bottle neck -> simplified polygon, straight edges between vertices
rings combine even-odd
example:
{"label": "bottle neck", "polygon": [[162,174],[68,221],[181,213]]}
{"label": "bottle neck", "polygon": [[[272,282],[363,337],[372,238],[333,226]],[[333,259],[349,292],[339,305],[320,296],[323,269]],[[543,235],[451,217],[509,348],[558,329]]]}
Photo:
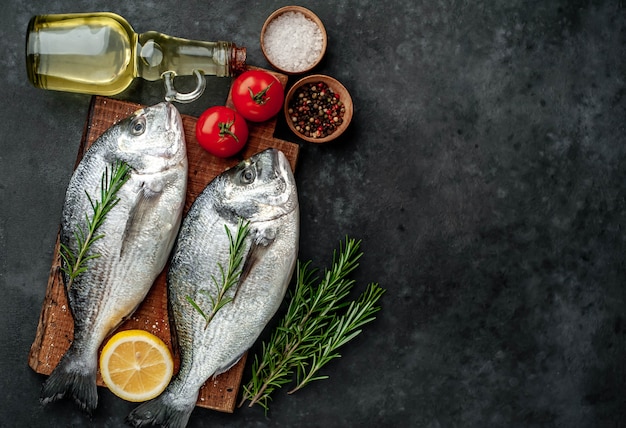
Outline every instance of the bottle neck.
{"label": "bottle neck", "polygon": [[163,73],[170,71],[180,76],[192,75],[196,69],[206,75],[211,75],[221,77],[235,76],[245,69],[246,50],[242,47],[237,47],[234,43],[221,41],[215,42],[198,41],[169,36],[155,31],[150,31],[137,35],[136,65],[138,76],[150,81],[158,80],[162,78]]}

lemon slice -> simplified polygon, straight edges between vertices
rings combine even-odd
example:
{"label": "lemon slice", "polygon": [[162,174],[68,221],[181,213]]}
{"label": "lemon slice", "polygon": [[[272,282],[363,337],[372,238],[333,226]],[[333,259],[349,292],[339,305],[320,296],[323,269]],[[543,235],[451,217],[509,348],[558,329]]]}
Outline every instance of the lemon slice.
{"label": "lemon slice", "polygon": [[164,390],[169,383],[173,374],[174,365],[172,356],[170,351],[163,341],[156,336],[144,330],[128,330],[117,333],[111,337],[103,348],[100,357],[100,369],[103,380],[107,387],[117,396],[127,401],[136,402],[146,401],[156,397]]}

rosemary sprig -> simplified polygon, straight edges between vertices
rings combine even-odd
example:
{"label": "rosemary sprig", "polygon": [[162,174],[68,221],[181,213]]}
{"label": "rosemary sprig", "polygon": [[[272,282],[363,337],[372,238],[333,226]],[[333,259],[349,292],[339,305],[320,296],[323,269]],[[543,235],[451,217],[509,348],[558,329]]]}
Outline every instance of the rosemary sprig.
{"label": "rosemary sprig", "polygon": [[329,376],[315,376],[321,368],[333,359],[342,357],[336,350],[357,336],[363,331],[360,327],[374,320],[373,314],[381,309],[375,305],[385,291],[374,283],[368,285],[366,290],[356,302],[352,302],[346,312],[342,315],[333,319],[328,329],[322,335],[319,345],[311,357],[311,365],[297,364],[297,385],[289,391],[290,395],[311,382],[317,380],[327,379]]}
{"label": "rosemary sprig", "polygon": [[211,278],[217,296],[213,297],[209,290],[200,290],[200,293],[204,294],[209,297],[212,306],[208,312],[204,311],[191,296],[187,295],[186,299],[192,306],[205,320],[205,330],[220,309],[227,304],[232,301],[232,297],[226,296],[226,294],[230,288],[237,283],[242,272],[241,265],[244,257],[245,239],[249,232],[249,222],[239,218],[236,237],[233,237],[228,227],[225,224],[225,228],[229,241],[229,258],[227,270],[224,270],[222,263],[218,263],[218,267],[220,271],[220,282],[211,274]]}
{"label": "rosemary sprig", "polygon": [[332,360],[341,356],[336,350],[362,333],[361,327],[375,319],[374,314],[381,309],[376,304],[385,291],[375,283],[370,283],[365,292],[354,302],[345,302],[354,284],[347,276],[358,266],[358,261],[362,255],[359,251],[360,241],[346,238],[345,245],[340,244],[339,253],[334,252],[332,265],[316,288],[315,284],[320,279],[314,276],[315,270],[309,268],[310,262],[302,263],[298,262],[297,283],[288,306],[287,312],[271,335],[269,341],[262,343],[261,357],[256,356],[253,362],[251,379],[243,388],[243,396],[240,406],[249,401],[249,407],[259,403],[267,412],[272,392],[291,382],[295,372],[296,384],[288,393],[292,393],[314,381],[328,378],[318,375],[321,368]]}
{"label": "rosemary sprig", "polygon": [[64,264],[61,269],[66,273],[69,279],[67,286],[68,290],[72,287],[74,280],[81,274],[87,270],[87,261],[100,257],[99,253],[87,254],[94,242],[104,237],[104,234],[96,234],[97,230],[103,223],[106,216],[110,211],[119,201],[116,195],[119,190],[129,178],[130,167],[127,163],[118,160],[111,165],[111,174],[106,167],[101,179],[100,200],[94,201],[87,191],[85,192],[91,206],[93,213],[91,217],[85,212],[85,216],[87,232],[84,231],[82,227],[78,227],[73,234],[77,245],[78,253],[74,254],[70,248],[62,243],[60,245],[60,254],[63,260]]}

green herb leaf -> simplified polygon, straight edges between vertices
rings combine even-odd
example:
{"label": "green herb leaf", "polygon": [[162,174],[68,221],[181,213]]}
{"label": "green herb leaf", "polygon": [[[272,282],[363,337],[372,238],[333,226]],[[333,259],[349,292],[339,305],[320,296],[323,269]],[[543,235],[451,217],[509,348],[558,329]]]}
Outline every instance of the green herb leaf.
{"label": "green herb leaf", "polygon": [[213,276],[210,277],[215,288],[216,295],[214,296],[207,290],[200,290],[199,292],[209,297],[211,304],[210,310],[206,312],[202,310],[196,301],[190,296],[185,296],[188,301],[200,314],[205,320],[205,330],[219,310],[232,301],[232,298],[226,295],[229,290],[237,283],[242,272],[240,266],[243,262],[245,246],[245,240],[249,232],[249,222],[239,219],[237,227],[237,234],[234,238],[227,225],[224,226],[229,240],[229,255],[228,268],[226,271],[222,264],[218,262],[218,266],[220,273],[220,282]]}
{"label": "green herb leaf", "polygon": [[256,356],[253,361],[251,378],[247,384],[243,386],[243,395],[240,406],[249,400],[249,407],[259,403],[267,412],[273,391],[291,382],[295,373],[296,385],[288,393],[293,393],[311,382],[329,378],[319,374],[320,369],[332,360],[341,356],[336,350],[356,337],[362,332],[362,327],[376,318],[372,315],[381,309],[376,304],[385,291],[374,283],[369,284],[365,292],[355,301],[350,302],[347,299],[355,282],[346,277],[358,267],[358,261],[362,255],[359,251],[360,242],[346,237],[345,244],[340,243],[339,251],[334,251],[331,269],[325,271],[322,280],[315,276],[316,270],[309,267],[311,262],[298,263],[297,269],[296,288],[290,295],[290,300],[286,313],[272,333],[268,341],[263,343],[261,354]]}
{"label": "green herb leaf", "polygon": [[60,254],[63,262],[61,269],[68,276],[67,290],[71,289],[74,280],[88,269],[86,262],[101,256],[97,254],[88,254],[93,243],[103,238],[103,234],[96,235],[97,230],[103,223],[107,214],[118,202],[117,193],[130,177],[130,166],[124,162],[119,160],[111,165],[111,172],[109,176],[109,168],[105,169],[101,179],[100,200],[95,200],[85,191],[93,212],[91,217],[85,212],[86,232],[79,226],[73,233],[78,253],[74,254],[69,246],[60,244]]}
{"label": "green herb leaf", "polygon": [[192,305],[195,310],[199,312],[202,317],[206,320],[208,320],[208,318],[206,314],[204,312],[199,306],[190,296],[186,296],[187,301]]}

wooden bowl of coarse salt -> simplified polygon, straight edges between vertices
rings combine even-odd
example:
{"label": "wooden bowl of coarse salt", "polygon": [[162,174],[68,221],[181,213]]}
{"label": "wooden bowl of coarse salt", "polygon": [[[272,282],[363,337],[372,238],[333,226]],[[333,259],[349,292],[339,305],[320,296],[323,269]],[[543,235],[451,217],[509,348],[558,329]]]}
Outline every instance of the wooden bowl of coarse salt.
{"label": "wooden bowl of coarse salt", "polygon": [[263,54],[268,62],[278,71],[292,75],[309,72],[320,62],[325,53],[327,45],[327,35],[324,25],[317,15],[308,9],[300,6],[285,6],[272,13],[265,22],[261,30],[260,43]]}

